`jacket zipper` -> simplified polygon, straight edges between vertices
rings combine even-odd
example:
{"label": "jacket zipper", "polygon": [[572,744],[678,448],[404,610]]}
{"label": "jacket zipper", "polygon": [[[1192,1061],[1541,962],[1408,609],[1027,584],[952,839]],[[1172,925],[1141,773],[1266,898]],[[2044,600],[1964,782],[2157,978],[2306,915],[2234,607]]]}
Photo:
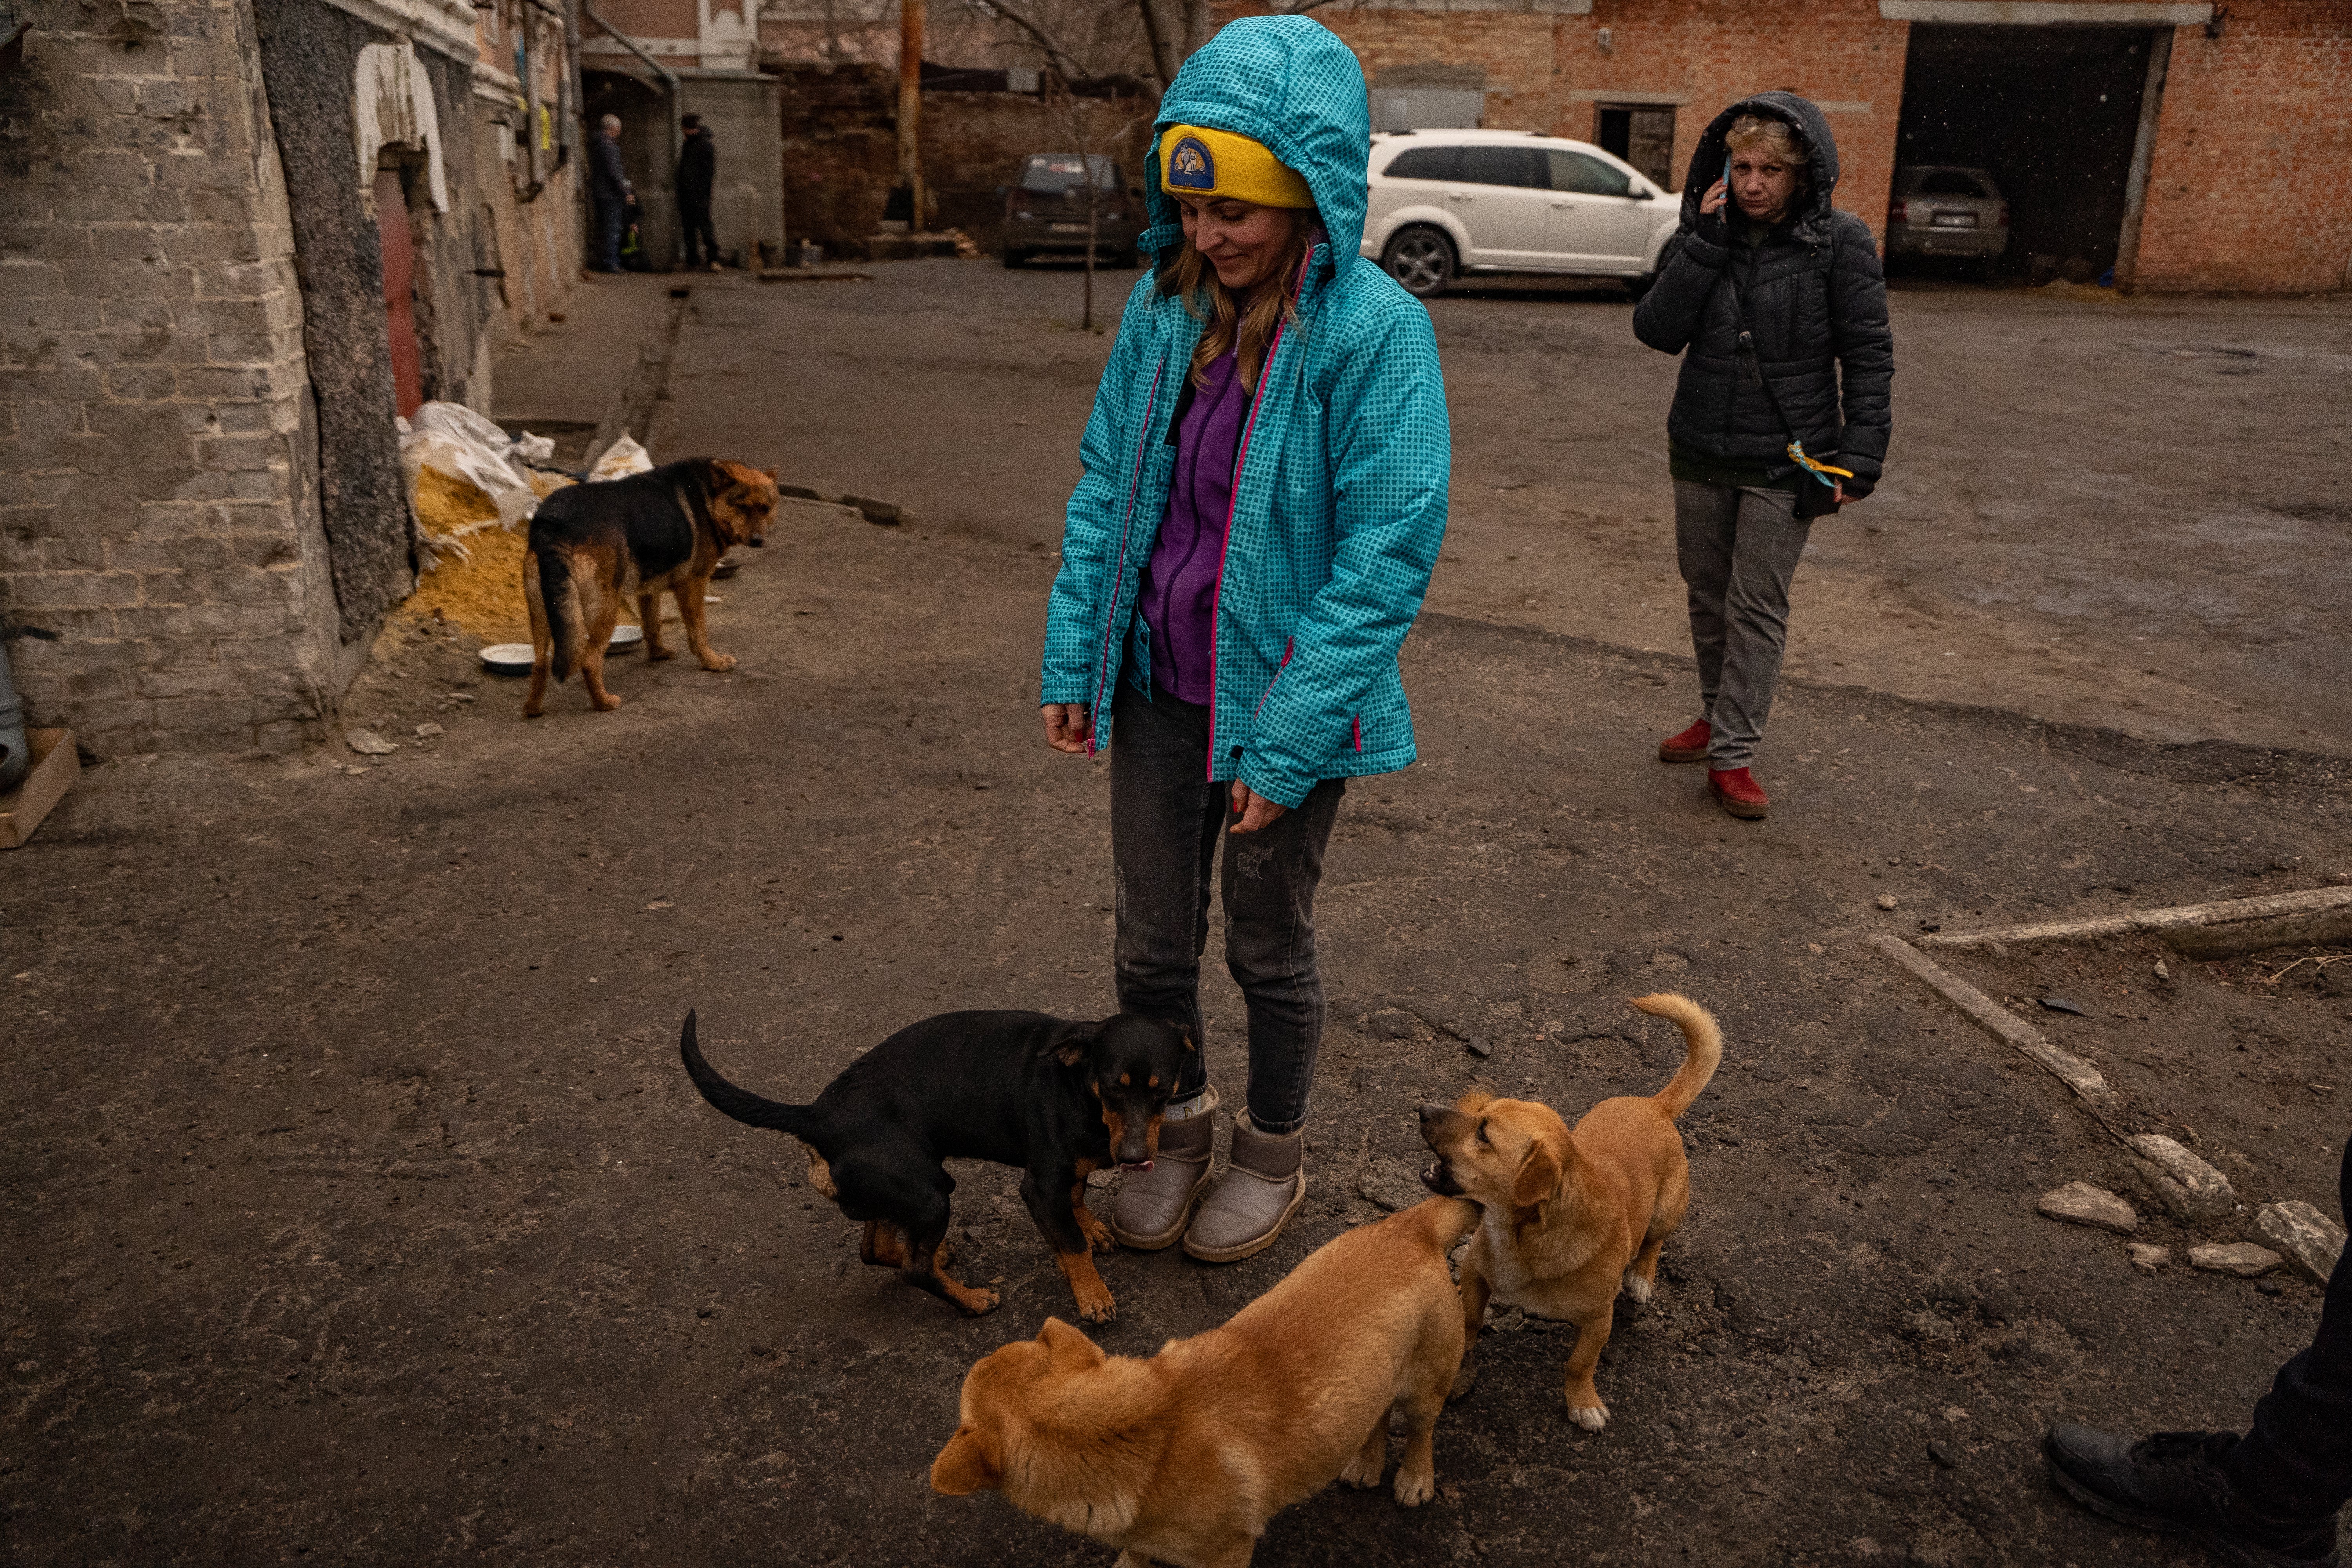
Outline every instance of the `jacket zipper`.
{"label": "jacket zipper", "polygon": [[1121,542],[1112,578],[1107,608],[1103,654],[1098,668],[1097,696],[1090,718],[1087,754],[1091,759],[1097,752],[1104,718],[1102,700],[1109,679],[1111,646],[1117,621],[1117,603],[1124,573],[1124,563],[1131,532],[1131,521],[1144,466],[1144,453],[1149,444],[1158,387],[1164,374],[1167,356],[1161,355],[1148,395],[1126,510],[1123,516]]}
{"label": "jacket zipper", "polygon": [[[1259,409],[1271,381],[1287,321],[1278,324],[1260,370],[1259,384],[1253,400],[1251,411],[1234,462],[1234,480],[1213,599],[1212,620],[1209,741],[1203,777],[1213,783],[1216,750],[1218,620],[1222,608],[1222,592],[1226,562],[1229,555],[1234,518],[1237,510],[1247,453]],[[1292,293],[1294,303],[1299,299],[1314,262],[1315,247],[1311,247],[1303,262]],[[1286,647],[1284,664],[1289,659]]]}

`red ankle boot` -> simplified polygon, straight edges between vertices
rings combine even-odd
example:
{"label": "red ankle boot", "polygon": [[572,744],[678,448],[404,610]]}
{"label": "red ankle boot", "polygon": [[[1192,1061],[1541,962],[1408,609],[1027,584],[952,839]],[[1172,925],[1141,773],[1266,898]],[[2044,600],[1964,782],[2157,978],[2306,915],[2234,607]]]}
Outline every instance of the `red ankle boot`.
{"label": "red ankle boot", "polygon": [[1711,739],[1711,724],[1706,719],[1701,719],[1681,732],[1664,740],[1659,744],[1658,754],[1661,761],[1672,763],[1702,763],[1706,757]]}
{"label": "red ankle boot", "polygon": [[1727,771],[1708,770],[1707,788],[1727,814],[1741,819],[1760,820],[1767,816],[1769,804],[1768,795],[1753,778],[1748,768],[1743,767]]}

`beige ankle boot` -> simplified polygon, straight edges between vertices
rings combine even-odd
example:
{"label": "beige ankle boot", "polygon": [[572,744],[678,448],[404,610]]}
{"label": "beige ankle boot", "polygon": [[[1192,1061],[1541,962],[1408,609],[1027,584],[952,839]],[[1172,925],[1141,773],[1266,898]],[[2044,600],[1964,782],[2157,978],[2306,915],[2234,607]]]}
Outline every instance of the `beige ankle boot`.
{"label": "beige ankle boot", "polygon": [[1213,1152],[1213,1111],[1220,1100],[1214,1089],[1208,1089],[1188,1116],[1163,1121],[1150,1169],[1123,1173],[1110,1221],[1112,1233],[1123,1247],[1139,1250],[1160,1250],[1174,1243],[1182,1233],[1195,1203],[1209,1180]]}
{"label": "beige ankle boot", "polygon": [[1306,1184],[1303,1170],[1303,1131],[1273,1137],[1256,1131],[1245,1111],[1235,1118],[1229,1164],[1225,1175],[1200,1208],[1183,1239],[1186,1254],[1207,1262],[1229,1262],[1247,1258],[1271,1245],[1304,1199]]}

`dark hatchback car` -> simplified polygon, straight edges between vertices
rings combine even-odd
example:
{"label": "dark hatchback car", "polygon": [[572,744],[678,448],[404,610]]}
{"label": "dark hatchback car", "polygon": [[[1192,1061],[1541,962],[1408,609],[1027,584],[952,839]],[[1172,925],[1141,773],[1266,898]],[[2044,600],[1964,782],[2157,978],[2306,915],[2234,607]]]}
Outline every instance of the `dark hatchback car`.
{"label": "dark hatchback car", "polygon": [[1087,247],[1090,172],[1096,205],[1094,233],[1096,264],[1100,267],[1130,268],[1138,263],[1136,246],[1142,228],[1143,205],[1139,194],[1123,188],[1115,161],[1105,155],[1033,154],[1023,160],[1015,184],[1004,188],[1005,204],[1002,239],[1003,265],[1016,268],[1034,255],[1081,259]]}

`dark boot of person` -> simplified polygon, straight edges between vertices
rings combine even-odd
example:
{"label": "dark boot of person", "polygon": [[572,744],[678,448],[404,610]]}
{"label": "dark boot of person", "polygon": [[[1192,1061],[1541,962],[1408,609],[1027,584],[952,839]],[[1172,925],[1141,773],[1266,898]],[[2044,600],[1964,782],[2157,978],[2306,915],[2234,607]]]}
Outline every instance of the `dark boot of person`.
{"label": "dark boot of person", "polygon": [[1235,1119],[1226,1174],[1201,1207],[1183,1240],[1186,1254],[1208,1262],[1231,1262],[1250,1257],[1272,1244],[1302,1203],[1306,1188],[1303,1168],[1303,1131],[1272,1137],[1255,1131],[1245,1111]]}
{"label": "dark boot of person", "polygon": [[1213,1111],[1219,1100],[1215,1089],[1205,1090],[1201,1104],[1185,1119],[1163,1121],[1150,1168],[1122,1174],[1110,1224],[1113,1234],[1122,1247],[1145,1251],[1161,1250],[1179,1240],[1192,1216],[1194,1205],[1209,1182],[1213,1143]]}
{"label": "dark boot of person", "polygon": [[2220,1465],[2238,1438],[2233,1433],[2163,1432],[2141,1440],[2062,1422],[2045,1438],[2044,1452],[2052,1479],[2063,1492],[2104,1517],[2125,1524],[2192,1537],[2228,1562],[2247,1568],[2342,1568],[2334,1513],[2316,1520],[2284,1520],[2260,1513],[2242,1500]]}

